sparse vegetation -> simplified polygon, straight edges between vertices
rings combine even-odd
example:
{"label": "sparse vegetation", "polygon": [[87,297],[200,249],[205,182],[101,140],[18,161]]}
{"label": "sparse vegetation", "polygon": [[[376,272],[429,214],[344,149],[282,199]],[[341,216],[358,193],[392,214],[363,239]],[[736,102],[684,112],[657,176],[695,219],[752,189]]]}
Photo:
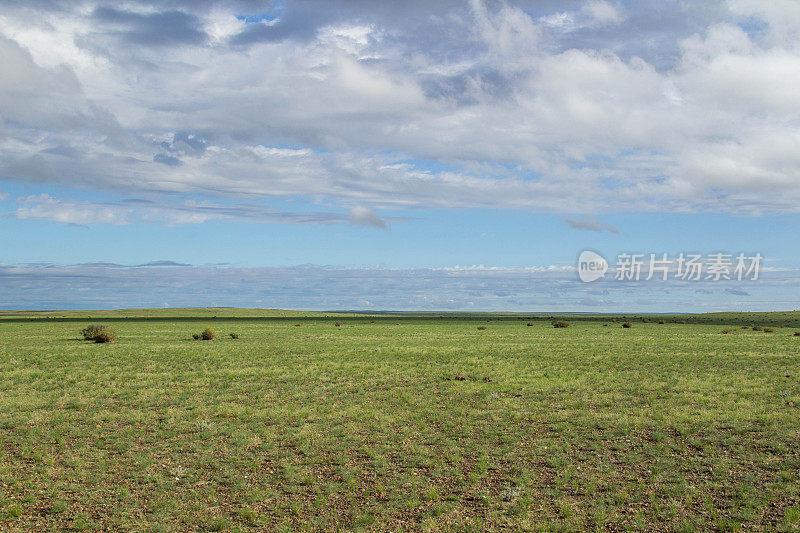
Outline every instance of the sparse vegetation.
{"label": "sparse vegetation", "polygon": [[569,323],[565,321],[555,321],[551,323],[554,328],[567,328],[569,325]]}
{"label": "sparse vegetation", "polygon": [[765,326],[764,328],[763,326],[763,332],[767,333],[771,333],[775,331],[774,328]]}
{"label": "sparse vegetation", "polygon": [[229,335],[231,339],[238,339],[240,338],[239,334],[235,333],[230,333]]}
{"label": "sparse vegetation", "polygon": [[[667,329],[644,324],[625,332],[606,327],[611,317],[570,316],[570,331],[553,331],[544,315],[531,318],[492,316],[491,329],[475,335],[487,317],[359,317],[302,315],[303,329],[293,328],[295,314],[273,319],[227,319],[232,311],[216,310],[215,328],[242,334],[239,342],[187,343],[186,331],[200,330],[212,313],[195,317],[170,310],[172,320],[80,315],[80,321],[106,321],[121,339],[100,349],[76,341],[76,319],[0,319],[0,383],[8,384],[0,395],[0,531],[225,530],[229,531],[324,530],[634,530],[744,530],[795,531],[800,522],[797,500],[800,466],[795,444],[799,433],[798,343],[789,335],[799,327],[794,315],[726,314],[729,324],[716,317],[675,316]],[[733,328],[756,323],[785,332],[780,335],[754,335]],[[346,339],[330,327],[334,318],[346,326]]]}
{"label": "sparse vegetation", "polygon": [[632,323],[630,322],[623,322],[622,325],[623,328],[630,328],[632,327]]}

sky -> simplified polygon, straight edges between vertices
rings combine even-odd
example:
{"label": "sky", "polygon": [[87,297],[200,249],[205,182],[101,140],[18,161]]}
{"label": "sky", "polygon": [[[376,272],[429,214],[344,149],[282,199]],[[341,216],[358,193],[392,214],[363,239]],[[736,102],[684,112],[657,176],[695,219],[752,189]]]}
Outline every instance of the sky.
{"label": "sky", "polygon": [[[448,1],[204,0],[128,1],[0,0],[0,309],[94,309],[143,307],[228,306],[330,310],[343,309],[484,311],[675,312],[797,309],[800,287],[800,3],[791,0],[623,1]],[[714,279],[682,280],[674,263],[667,280],[616,279],[619,255],[700,254],[707,267],[713,253],[764,257],[756,279]],[[579,280],[578,256],[591,249],[609,262],[608,275],[589,284]]]}

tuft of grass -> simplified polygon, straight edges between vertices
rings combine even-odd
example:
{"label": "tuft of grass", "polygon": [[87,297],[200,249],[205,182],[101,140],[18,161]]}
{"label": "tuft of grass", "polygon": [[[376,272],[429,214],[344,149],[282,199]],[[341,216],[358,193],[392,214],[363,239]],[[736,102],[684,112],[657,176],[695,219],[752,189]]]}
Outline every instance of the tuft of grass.
{"label": "tuft of grass", "polygon": [[477,329],[483,331],[481,330],[485,330],[487,329],[486,326],[478,326]]}
{"label": "tuft of grass", "polygon": [[632,323],[630,322],[625,322],[620,325],[624,328],[630,328],[632,327]]}
{"label": "tuft of grass", "polygon": [[763,327],[763,332],[767,333],[771,333],[775,331],[774,328],[770,327]]}
{"label": "tuft of grass", "polygon": [[754,326],[750,329],[752,329],[752,331],[762,331],[763,329],[762,327],[758,326]]}
{"label": "tuft of grass", "polygon": [[569,323],[565,321],[555,321],[551,323],[554,328],[567,328],[569,325]]}
{"label": "tuft of grass", "polygon": [[240,338],[239,334],[235,333],[231,333],[229,334],[231,339],[238,339]]}

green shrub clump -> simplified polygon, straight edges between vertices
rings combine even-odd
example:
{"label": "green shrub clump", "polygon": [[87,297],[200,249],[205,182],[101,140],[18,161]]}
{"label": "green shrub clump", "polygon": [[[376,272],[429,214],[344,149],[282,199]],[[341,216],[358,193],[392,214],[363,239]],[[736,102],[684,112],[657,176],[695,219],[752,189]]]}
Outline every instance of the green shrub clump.
{"label": "green shrub clump", "polygon": [[231,339],[239,339],[239,334],[235,333],[231,333],[229,334]]}
{"label": "green shrub clump", "polygon": [[624,322],[623,324],[622,322],[622,327],[625,328],[630,328],[632,327],[632,323],[630,322]]}
{"label": "green shrub clump", "polygon": [[204,340],[213,340],[216,336],[216,331],[210,327],[206,327],[200,335],[201,339]]}
{"label": "green shrub clump", "polygon": [[90,325],[80,331],[83,336],[85,340],[94,341],[102,334],[110,331],[107,326],[103,325]]}
{"label": "green shrub clump", "polygon": [[764,327],[762,332],[771,333],[775,331],[774,328],[770,327]]}
{"label": "green shrub clump", "polygon": [[552,324],[554,328],[565,328],[569,326],[569,323],[564,321],[553,321]]}
{"label": "green shrub clump", "polygon": [[110,330],[106,329],[106,330],[98,334],[94,339],[94,343],[110,343],[114,342],[117,338],[115,334]]}

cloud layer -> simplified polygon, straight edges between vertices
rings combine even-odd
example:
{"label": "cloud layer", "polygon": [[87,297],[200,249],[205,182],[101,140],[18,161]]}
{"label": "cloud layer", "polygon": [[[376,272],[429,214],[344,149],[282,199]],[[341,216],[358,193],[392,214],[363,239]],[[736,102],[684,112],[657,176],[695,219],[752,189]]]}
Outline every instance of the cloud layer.
{"label": "cloud layer", "polygon": [[0,265],[0,308],[67,309],[102,309],[169,306],[176,307],[216,306],[284,308],[319,310],[414,310],[443,311],[452,310],[546,312],[566,311],[607,312],[696,312],[726,310],[794,310],[800,294],[797,270],[766,270],[757,281],[743,282],[731,281],[616,281],[612,277],[591,283],[580,283],[573,267],[559,266],[508,268],[474,266],[433,269],[342,268],[308,266],[255,268],[183,265],[169,261],[155,261],[136,266],[101,263],[62,266],[49,264],[23,265]]}
{"label": "cloud layer", "polygon": [[[800,8],[791,1],[663,2],[410,2],[406,3],[291,1],[278,5],[254,2],[36,2],[8,2],[0,16],[0,180],[104,191],[124,196],[147,190],[161,207],[107,204],[92,207],[91,223],[120,223],[125,220],[197,221],[220,216],[299,222],[275,213],[246,214],[267,198],[320,198],[337,206],[344,220],[383,228],[385,212],[396,209],[477,207],[588,214],[609,211],[772,213],[800,210]],[[89,199],[31,198],[15,213],[22,218],[45,218],[42,205],[54,201],[71,223]],[[184,206],[163,208],[159,195],[183,198]],[[231,197],[248,198],[236,213],[225,212]],[[198,197],[209,199],[194,210],[186,206]],[[590,229],[591,219],[576,219],[579,227]]]}

